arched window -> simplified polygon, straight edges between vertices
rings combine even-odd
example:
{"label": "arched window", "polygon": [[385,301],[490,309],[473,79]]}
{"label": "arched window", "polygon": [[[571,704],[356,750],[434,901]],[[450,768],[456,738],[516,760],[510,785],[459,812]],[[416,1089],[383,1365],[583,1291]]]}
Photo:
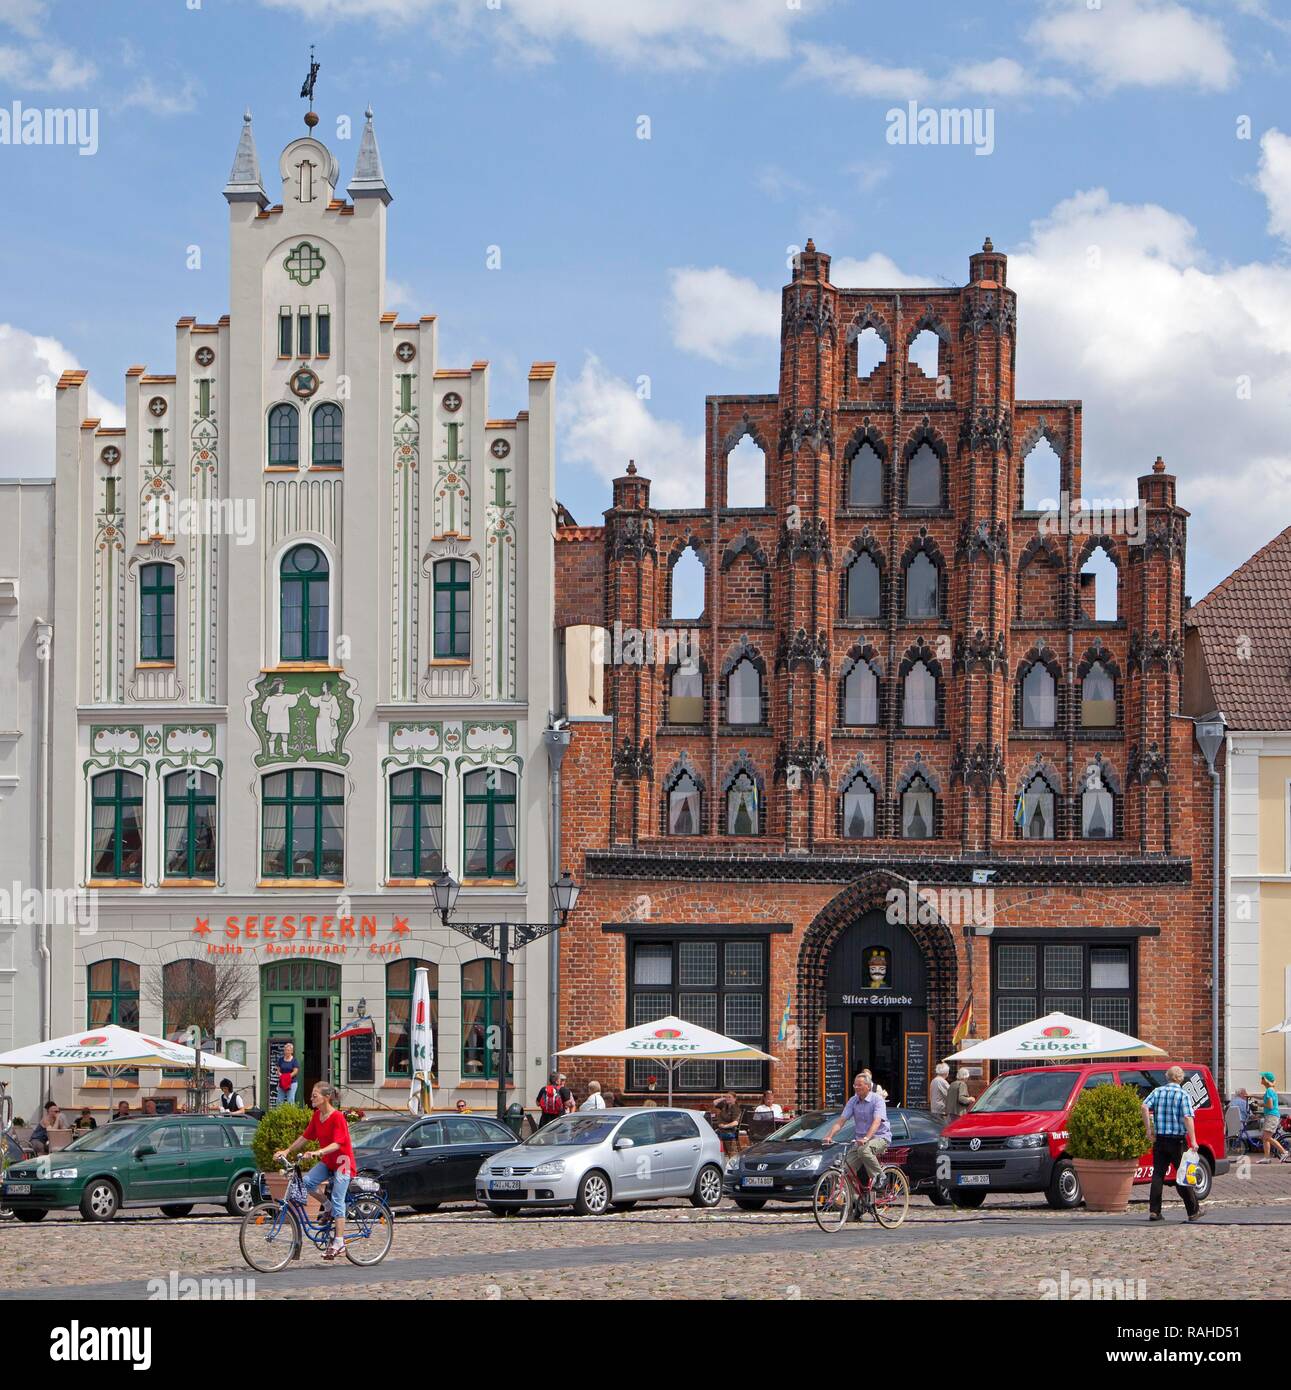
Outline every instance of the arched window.
{"label": "arched window", "polygon": [[848,565],[846,571],[846,617],[851,618],[879,618],[881,613],[881,576],[879,566],[869,552],[860,552]]}
{"label": "arched window", "polygon": [[848,726],[868,726],[877,725],[879,721],[878,700],[878,678],[870,664],[863,659],[858,659],[845,674],[843,681],[843,725]]}
{"label": "arched window", "polygon": [[143,777],[120,769],[96,775],[91,783],[92,825],[91,874],[93,878],[138,882],[142,880]]}
{"label": "arched window", "polygon": [[1022,507],[1027,510],[1052,510],[1060,507],[1061,477],[1061,460],[1047,439],[1042,437],[1025,457],[1023,465],[1023,486]]}
{"label": "arched window", "polygon": [[1078,596],[1079,616],[1085,622],[1110,622],[1119,619],[1119,568],[1104,546],[1099,545],[1089,554],[1081,568],[1078,578],[1079,592]]}
{"label": "arched window", "polygon": [[906,727],[935,727],[937,720],[937,698],[936,679],[925,662],[921,661],[915,663],[907,673],[904,680],[902,722]]}
{"label": "arched window", "polygon": [[1081,700],[1081,723],[1083,728],[1105,728],[1116,727],[1116,713],[1115,682],[1102,661],[1095,661],[1082,681]]}
{"label": "arched window", "polygon": [[1044,774],[1037,772],[1027,781],[1018,797],[1015,809],[1015,822],[1018,826],[1022,838],[1031,839],[1052,840],[1055,833],[1055,793]]}
{"label": "arched window", "polygon": [[766,506],[766,454],[747,433],[728,454],[726,459],[727,507],[760,508]]}
{"label": "arched window", "polygon": [[937,566],[926,552],[920,551],[911,560],[906,570],[906,618],[911,619],[936,619],[939,615],[939,576]]}
{"label": "arched window", "polygon": [[874,327],[870,326],[858,335],[856,342],[856,367],[858,379],[862,380],[870,376],[886,359],[887,347],[882,337]]}
{"label": "arched window", "polygon": [[442,872],[443,781],[440,775],[427,769],[415,768],[396,773],[390,777],[390,878],[395,879],[435,878]]}
{"label": "arched window", "polygon": [[165,562],[144,564],[139,571],[140,620],[139,658],[141,662],[173,662],[175,657],[175,570],[173,565]]}
{"label": "arched window", "polygon": [[470,564],[463,560],[443,560],[435,563],[433,570],[434,631],[434,656],[436,660],[470,660],[470,605],[471,599]]}
{"label": "arched window", "polygon": [[851,507],[880,507],[883,503],[883,473],[881,459],[871,443],[866,440],[852,457],[848,470],[848,482],[847,505]]}
{"label": "arched window", "polygon": [[1107,787],[1101,769],[1095,765],[1090,767],[1085,776],[1081,798],[1081,837],[1088,839],[1110,839],[1114,837],[1114,801],[1112,793]]}
{"label": "arched window", "polygon": [[1056,701],[1056,683],[1052,674],[1044,665],[1037,661],[1028,670],[1022,680],[1022,727],[1032,729],[1045,729],[1054,727],[1057,718]]}
{"label": "arched window", "polygon": [[[137,963],[118,958],[99,960],[87,967],[87,1025],[92,1029],[112,1024],[134,1031],[139,1029],[140,968]],[[137,1068],[122,1069],[116,1076],[117,1080],[136,1081],[138,1076]],[[108,1076],[107,1070],[89,1067],[86,1078],[93,1079]]]}
{"label": "arched window", "polygon": [[281,403],[271,407],[268,418],[268,462],[271,467],[299,467],[299,412],[293,404]]}
{"label": "arched window", "polygon": [[[222,1042],[216,1031],[222,1021],[216,1014],[224,1011],[217,1008],[217,969],[212,961],[185,958],[168,962],[162,966],[162,1037],[192,1046],[190,1028],[200,1028],[202,1052],[222,1053]],[[163,1080],[191,1080],[191,1068],[176,1067],[162,1069]]]}
{"label": "arched window", "polygon": [[166,828],[165,877],[194,880],[214,880],[216,873],[216,778],[209,773],[189,769],[168,774],[164,780]]}
{"label": "arched window", "polygon": [[680,665],[673,669],[670,678],[667,723],[675,725],[700,725],[703,720],[703,675],[698,665]]}
{"label": "arched window", "polygon": [[942,475],[941,464],[937,454],[929,443],[923,442],[911,457],[907,465],[907,481],[906,504],[910,509],[937,508],[942,505]]}
{"label": "arched window", "polygon": [[329,655],[329,566],[326,556],[315,545],[303,544],[294,547],[283,556],[280,567],[280,660],[326,662]]}
{"label": "arched window", "polygon": [[727,677],[727,723],[731,725],[759,725],[763,722],[761,674],[751,659],[746,657],[738,662]]}
{"label": "arched window", "polygon": [[412,1000],[417,968],[427,968],[430,998],[429,1017],[432,1040],[432,1076],[438,1081],[439,1041],[438,1028],[438,966],[432,962],[406,957],[391,964],[386,968],[386,1055],[385,1068],[387,1079],[407,1079],[411,1077],[410,1047],[410,1025],[412,1021]]}
{"label": "arched window", "polygon": [[512,773],[493,767],[470,772],[464,779],[464,873],[467,878],[490,879],[513,879],[516,874],[517,779]]}
{"label": "arched window", "polygon": [[916,775],[901,796],[901,827],[902,839],[931,839],[935,833],[935,797],[931,788],[922,776]]}
{"label": "arched window", "polygon": [[731,781],[727,789],[727,834],[732,835],[751,836],[759,833],[759,817],[758,788],[752,775],[746,771],[741,771]]}
{"label": "arched window", "polygon": [[507,1077],[513,1073],[514,1018],[513,1013],[513,966],[508,963],[505,991],[502,986],[500,960],[478,959],[462,965],[461,982],[462,1033],[462,1074],[465,1079],[497,1079],[501,1073],[501,1038],[505,1016],[508,1045],[506,1063]]}
{"label": "arched window", "polygon": [[701,833],[701,797],[700,788],[695,778],[688,771],[682,770],[668,789],[668,834],[673,835],[696,835]]}
{"label": "arched window", "polygon": [[693,546],[687,546],[673,564],[670,573],[670,617],[674,620],[695,620],[702,616],[705,605],[705,566]]}
{"label": "arched window", "polygon": [[303,769],[268,774],[262,781],[262,879],[344,879],[344,780],[339,774]]}
{"label": "arched window", "polygon": [[844,787],[842,794],[842,833],[844,838],[853,839],[873,838],[876,834],[876,798],[873,788],[862,772],[858,771]]}
{"label": "arched window", "polygon": [[326,402],[317,405],[312,412],[312,462],[315,467],[341,467],[343,462],[342,413],[339,405]]}
{"label": "arched window", "polygon": [[939,373],[939,368],[941,341],[937,333],[926,327],[912,339],[908,351],[908,363],[916,367],[926,376],[935,380]]}

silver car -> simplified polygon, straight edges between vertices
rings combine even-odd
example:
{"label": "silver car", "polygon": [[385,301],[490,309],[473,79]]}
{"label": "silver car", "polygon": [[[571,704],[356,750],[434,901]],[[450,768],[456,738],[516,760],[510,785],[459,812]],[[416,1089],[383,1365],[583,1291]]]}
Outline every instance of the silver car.
{"label": "silver car", "polygon": [[571,1207],[580,1215],[630,1210],[638,1201],[685,1195],[695,1207],[716,1208],[722,1197],[723,1160],[720,1141],[702,1114],[682,1109],[649,1107],[577,1112],[548,1123],[524,1143],[496,1154],[482,1164],[476,1179],[476,1198],[498,1216],[527,1207]]}

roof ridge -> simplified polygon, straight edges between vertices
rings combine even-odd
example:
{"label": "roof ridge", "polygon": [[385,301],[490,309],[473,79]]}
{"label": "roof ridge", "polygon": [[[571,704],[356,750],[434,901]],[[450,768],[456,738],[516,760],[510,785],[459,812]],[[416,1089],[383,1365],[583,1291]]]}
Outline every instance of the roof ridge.
{"label": "roof ridge", "polygon": [[1186,616],[1196,614],[1204,605],[1208,605],[1220,597],[1226,597],[1230,589],[1272,551],[1280,543],[1291,538],[1291,526],[1287,526],[1222,580],[1210,591],[1200,599],[1193,603]]}

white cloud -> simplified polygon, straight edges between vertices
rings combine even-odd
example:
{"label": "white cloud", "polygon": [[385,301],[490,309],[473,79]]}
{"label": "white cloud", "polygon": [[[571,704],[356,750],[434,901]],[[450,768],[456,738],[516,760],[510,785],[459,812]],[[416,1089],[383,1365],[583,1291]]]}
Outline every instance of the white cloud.
{"label": "white cloud", "polygon": [[807,42],[796,47],[801,61],[798,78],[822,82],[856,97],[880,100],[944,102],[969,98],[1005,99],[1043,96],[1068,97],[1076,95],[1071,85],[1062,79],[1037,75],[1017,60],[1005,57],[959,65],[938,76],[920,68],[884,65],[836,46]]}
{"label": "white cloud", "polygon": [[[55,470],[55,385],[63,372],[80,366],[73,354],[56,339],[37,336],[11,325],[0,323],[0,476],[46,476]],[[100,417],[105,425],[116,426],[125,422],[122,409],[92,389],[89,394],[90,414]]]}
{"label": "white cloud", "polygon": [[135,107],[163,117],[188,113],[196,108],[198,88],[193,79],[187,79],[179,86],[157,84],[150,76],[144,76],[135,83],[116,104],[121,109]]}
{"label": "white cloud", "polygon": [[934,283],[931,277],[902,271],[890,257],[876,251],[863,259],[848,257],[835,257],[831,263],[830,282],[840,288],[888,288],[927,287]]}
{"label": "white cloud", "polygon": [[83,88],[97,74],[95,65],[68,48],[42,41],[34,41],[18,46],[0,44],[0,82],[21,91],[68,91]]}
{"label": "white cloud", "polygon": [[1103,0],[1099,8],[1090,9],[1085,0],[1049,0],[1049,12],[1032,25],[1027,36],[1040,52],[1053,60],[1089,73],[1104,91],[1133,86],[1158,87],[1179,85],[1211,91],[1227,90],[1234,82],[1237,65],[1220,23],[1172,0]]}
{"label": "white cloud", "polygon": [[746,339],[775,339],[779,333],[780,295],[776,290],[763,290],[751,279],[734,275],[723,267],[696,268],[689,267],[670,270],[670,298],[668,309],[674,343],[682,349],[716,362],[728,363],[739,360],[739,349]]}
{"label": "white cloud", "polygon": [[388,311],[403,309],[415,306],[417,299],[416,291],[406,282],[387,276],[385,287],[385,304]]}
{"label": "white cloud", "polygon": [[1291,244],[1291,137],[1276,129],[1270,129],[1261,139],[1261,158],[1256,183],[1268,206],[1268,228],[1270,232]]}
{"label": "white cloud", "polygon": [[564,388],[559,398],[558,417],[561,430],[560,460],[563,475],[584,467],[606,483],[624,472],[630,458],[635,460],[640,471],[652,480],[652,502],[665,508],[703,505],[703,433],[688,433],[680,424],[655,417],[631,383],[608,372],[596,356],[588,352],[580,375]]}

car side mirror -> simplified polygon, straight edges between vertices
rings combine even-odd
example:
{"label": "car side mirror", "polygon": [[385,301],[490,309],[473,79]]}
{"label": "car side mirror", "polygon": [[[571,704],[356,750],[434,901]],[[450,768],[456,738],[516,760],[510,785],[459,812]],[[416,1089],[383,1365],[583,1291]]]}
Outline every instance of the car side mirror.
{"label": "car side mirror", "polygon": [[635,1142],[631,1137],[621,1136],[614,1141],[613,1147],[616,1151],[630,1148],[635,1146]]}
{"label": "car side mirror", "polygon": [[134,1152],[136,1159],[141,1159],[145,1157],[156,1153],[155,1148],[150,1144],[141,1144],[135,1148]]}

